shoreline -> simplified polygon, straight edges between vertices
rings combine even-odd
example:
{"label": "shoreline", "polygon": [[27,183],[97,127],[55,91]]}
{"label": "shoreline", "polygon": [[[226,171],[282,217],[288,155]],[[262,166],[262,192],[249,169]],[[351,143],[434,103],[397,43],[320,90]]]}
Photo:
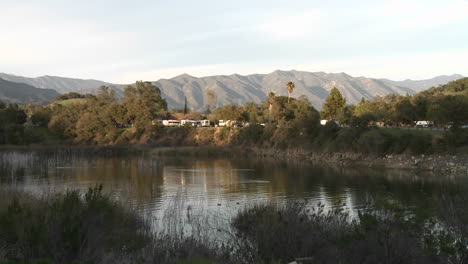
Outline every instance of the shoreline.
{"label": "shoreline", "polygon": [[438,172],[468,173],[468,155],[464,154],[451,155],[447,154],[423,154],[419,155],[401,154],[388,154],[384,156],[380,156],[363,153],[341,152],[319,152],[303,149],[288,149],[282,150],[270,148],[256,148],[228,147],[222,146],[218,147],[210,146],[205,147],[189,146],[181,147],[161,147],[151,148],[151,153],[157,155],[198,156],[213,156],[217,155],[236,156],[240,155],[247,157],[273,158],[277,159],[302,161],[316,163],[324,163],[343,167],[352,166],[360,166],[372,168],[419,170]]}
{"label": "shoreline", "polygon": [[69,152],[85,153],[101,155],[137,154],[140,153],[161,156],[202,156],[211,157],[215,156],[234,157],[241,155],[245,157],[275,158],[285,160],[295,160],[316,163],[320,162],[343,167],[352,166],[362,166],[372,168],[419,170],[439,172],[468,173],[468,154],[451,154],[443,153],[413,155],[407,154],[388,154],[384,156],[380,156],[371,154],[350,152],[321,152],[304,149],[284,149],[284,150],[269,148],[230,146],[174,146],[136,145],[71,145],[6,145],[0,146],[0,151],[43,151],[47,152],[57,150]]}
{"label": "shoreline", "polygon": [[308,150],[294,149],[279,150],[271,149],[264,149],[252,148],[249,152],[257,156],[281,158],[289,160],[293,159],[314,162],[324,162],[344,167],[358,165],[373,168],[398,169],[451,172],[458,173],[468,172],[468,155],[464,154],[453,155],[445,154],[423,154],[419,155],[399,154],[388,154],[384,156],[380,156],[362,153],[340,152],[316,152]]}

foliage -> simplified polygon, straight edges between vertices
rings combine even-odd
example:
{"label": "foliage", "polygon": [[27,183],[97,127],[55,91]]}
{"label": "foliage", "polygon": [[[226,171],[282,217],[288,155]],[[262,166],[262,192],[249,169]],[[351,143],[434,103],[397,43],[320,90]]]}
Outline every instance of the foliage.
{"label": "foliage", "polygon": [[[436,212],[430,216],[425,210],[417,210],[387,201],[374,203],[370,206],[350,211],[345,204],[338,203],[333,207],[326,207],[322,204],[313,204],[306,200],[289,200],[284,203],[273,201],[266,203],[245,205],[230,220],[210,217],[195,211],[186,210],[185,200],[177,194],[162,215],[162,225],[154,224],[152,231],[144,217],[124,208],[102,193],[102,187],[90,188],[83,196],[77,191],[68,191],[63,194],[51,194],[39,198],[19,193],[3,193],[0,205],[0,262],[11,263],[159,263],[165,264],[190,263],[288,263],[299,258],[307,258],[313,263],[400,263],[404,264],[433,263],[464,263],[468,255],[468,231],[466,224],[468,214],[466,208],[467,196],[458,191],[456,196],[448,192],[438,203]],[[213,239],[213,228],[222,240]]]}
{"label": "foliage", "polygon": [[83,198],[78,191],[69,191],[62,195],[56,195],[42,198],[22,197],[15,195],[11,196],[7,208],[0,208],[0,240],[8,245],[8,250],[6,254],[6,259],[44,259],[54,263],[70,263],[74,261],[91,262],[98,263],[108,254],[114,252],[119,253],[123,250],[131,252],[142,248],[150,238],[148,234],[149,226],[135,214],[128,212],[110,200],[108,196],[102,194],[102,187],[88,189]]}
{"label": "foliage", "polygon": [[290,81],[290,83],[289,81],[286,85],[286,87],[288,94],[288,103],[289,103],[291,96],[295,88],[295,83]]}
{"label": "foliage", "polygon": [[6,107],[3,104],[0,108],[0,144],[19,144],[26,143],[27,140],[24,135],[24,129],[23,124],[27,121],[27,116],[24,110],[19,108],[19,106],[15,104],[11,104]]}
{"label": "foliage", "polygon": [[330,91],[329,95],[326,99],[322,109],[321,115],[323,119],[332,120],[338,120],[338,117],[344,112],[344,108],[346,104],[346,100],[341,94],[339,90],[335,87]]}
{"label": "foliage", "polygon": [[78,99],[82,99],[86,97],[85,95],[80,94],[76,92],[70,92],[68,93],[62,94],[58,96],[57,96],[56,100],[58,101],[61,100]]}

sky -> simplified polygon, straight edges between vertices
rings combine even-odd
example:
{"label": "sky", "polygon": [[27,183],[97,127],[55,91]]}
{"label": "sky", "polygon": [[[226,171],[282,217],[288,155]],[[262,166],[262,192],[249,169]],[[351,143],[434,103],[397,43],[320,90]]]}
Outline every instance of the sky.
{"label": "sky", "polygon": [[438,75],[461,74],[468,77],[468,0],[399,0],[391,1],[365,0],[361,1],[269,0],[201,0],[193,1],[171,0],[134,0],[130,1],[110,0],[0,0],[0,72],[30,77],[49,75],[89,79],[97,79],[115,83],[131,83],[137,80],[154,81],[163,78],[170,78],[185,73],[199,77],[211,75],[269,73],[277,69],[306,71],[345,72],[351,75],[398,80],[431,78]]}

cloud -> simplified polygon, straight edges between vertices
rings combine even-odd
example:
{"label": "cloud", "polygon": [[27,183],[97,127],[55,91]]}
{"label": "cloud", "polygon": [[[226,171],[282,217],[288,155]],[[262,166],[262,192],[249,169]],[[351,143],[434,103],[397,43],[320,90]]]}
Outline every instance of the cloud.
{"label": "cloud", "polygon": [[468,1],[459,0],[439,1],[433,1],[398,0],[394,1],[389,1],[382,5],[372,6],[360,12],[362,15],[366,16],[375,21],[375,25],[381,28],[381,32],[395,32],[400,34],[406,32],[414,32],[435,29],[438,27],[468,21]]}
{"label": "cloud", "polygon": [[321,11],[314,9],[295,13],[291,12],[284,14],[277,12],[271,13],[265,17],[263,22],[261,22],[257,25],[253,26],[253,31],[263,34],[274,40],[286,40],[290,41],[307,39],[316,34],[323,32],[324,24],[322,23],[323,15]]}
{"label": "cloud", "polygon": [[154,81],[163,78],[171,78],[181,74],[186,73],[196,77],[201,77],[215,75],[228,75],[236,73],[243,75],[258,73],[267,74],[279,69],[284,70],[293,70],[317,72],[317,71],[334,72],[345,72],[354,76],[362,76],[374,78],[387,78],[395,80],[412,79],[425,79],[444,74],[452,74],[456,73],[468,76],[468,72],[465,63],[468,59],[468,51],[454,51],[452,52],[426,53],[416,54],[407,54],[399,56],[384,56],[350,57],[341,59],[329,60],[319,60],[312,63],[279,63],[275,65],[270,63],[223,64],[198,65],[187,67],[159,68],[147,71],[135,72],[119,76],[112,80],[121,83],[131,83],[137,80],[149,80]]}
{"label": "cloud", "polygon": [[181,18],[176,20],[174,12],[180,10],[180,3],[163,4],[157,1],[152,5],[115,5],[108,9],[108,5],[88,1],[84,4],[65,4],[55,1],[44,2],[3,5],[0,23],[0,71],[37,76],[46,74],[101,79],[114,82],[127,83],[137,80],[156,80],[160,78],[170,78],[183,73],[199,76],[236,73],[243,74],[272,72],[277,69],[340,72],[376,77],[405,78],[418,78],[453,72],[467,74],[465,65],[468,49],[462,45],[468,41],[464,28],[468,27],[468,1],[454,0],[441,1],[425,0],[362,1],[358,8],[355,3],[300,1],[267,1],[251,3],[246,11],[247,2],[227,4],[217,1],[215,7],[207,2],[193,4],[177,13]]}

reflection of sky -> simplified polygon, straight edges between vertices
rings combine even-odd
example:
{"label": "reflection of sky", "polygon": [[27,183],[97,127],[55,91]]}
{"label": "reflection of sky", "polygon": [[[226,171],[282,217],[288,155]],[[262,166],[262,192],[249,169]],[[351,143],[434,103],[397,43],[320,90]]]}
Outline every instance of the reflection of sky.
{"label": "reflection of sky", "polygon": [[[191,214],[201,213],[226,217],[240,208],[256,203],[272,201],[283,202],[289,200],[305,200],[312,205],[321,203],[327,208],[335,207],[362,208],[375,201],[382,200],[393,201],[412,206],[431,206],[431,200],[437,199],[445,189],[465,185],[467,176],[447,176],[435,174],[424,174],[399,170],[376,170],[357,168],[341,168],[318,166],[309,164],[264,160],[165,158],[145,156],[119,157],[99,157],[60,155],[42,156],[24,152],[4,153],[0,154],[0,181],[3,187],[11,187],[35,192],[62,191],[68,189],[85,189],[102,183],[105,191],[110,193],[113,198],[146,214],[161,217],[162,212],[176,209],[185,214],[189,210]],[[181,201],[175,204],[176,199]]]}

